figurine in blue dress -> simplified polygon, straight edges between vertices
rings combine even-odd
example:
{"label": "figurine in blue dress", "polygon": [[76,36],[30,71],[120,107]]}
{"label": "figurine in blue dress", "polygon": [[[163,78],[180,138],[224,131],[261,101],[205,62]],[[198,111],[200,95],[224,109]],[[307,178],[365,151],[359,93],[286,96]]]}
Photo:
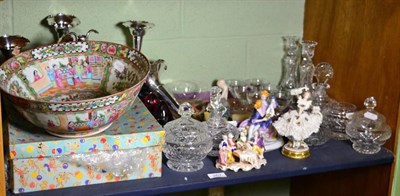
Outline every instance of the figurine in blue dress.
{"label": "figurine in blue dress", "polygon": [[270,151],[279,148],[283,145],[283,141],[278,135],[274,128],[271,126],[273,119],[275,115],[275,109],[278,105],[276,101],[274,96],[269,97],[270,93],[266,90],[262,90],[260,93],[260,99],[257,100],[254,105],[254,111],[252,116],[248,119],[242,122],[239,126],[247,130],[247,138],[251,138],[254,136],[254,132],[258,131],[263,138],[265,151]]}

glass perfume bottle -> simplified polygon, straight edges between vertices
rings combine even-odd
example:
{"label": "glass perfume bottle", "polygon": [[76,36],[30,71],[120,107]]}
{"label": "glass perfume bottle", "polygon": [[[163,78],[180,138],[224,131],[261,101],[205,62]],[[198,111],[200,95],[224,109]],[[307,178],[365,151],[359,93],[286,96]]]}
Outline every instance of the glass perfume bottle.
{"label": "glass perfume bottle", "polygon": [[201,161],[205,158],[212,148],[212,140],[209,134],[205,123],[202,123],[192,118],[193,110],[192,106],[186,102],[179,106],[179,113],[181,117],[175,120],[168,122],[164,127],[166,131],[166,137],[165,142],[163,145],[163,151],[168,160],[166,165],[173,170],[180,172],[193,172],[201,169],[205,163]]}
{"label": "glass perfume bottle", "polygon": [[353,144],[353,149],[360,153],[365,154],[374,154],[379,152],[382,146],[391,136],[391,131],[390,127],[386,123],[386,118],[381,114],[375,111],[374,109],[377,105],[377,102],[374,97],[370,97],[364,100],[364,105],[366,109],[354,113],[351,118],[350,122],[346,125],[346,132]]}
{"label": "glass perfume bottle", "polygon": [[218,156],[219,152],[219,145],[223,139],[223,135],[229,135],[230,132],[233,135],[235,140],[239,137],[239,130],[234,125],[227,123],[226,119],[222,116],[227,112],[227,108],[223,104],[221,98],[222,89],[216,86],[211,88],[210,97],[210,102],[206,109],[210,112],[210,118],[205,122],[207,126],[209,134],[211,135],[213,143],[212,151],[208,154],[211,156]]}

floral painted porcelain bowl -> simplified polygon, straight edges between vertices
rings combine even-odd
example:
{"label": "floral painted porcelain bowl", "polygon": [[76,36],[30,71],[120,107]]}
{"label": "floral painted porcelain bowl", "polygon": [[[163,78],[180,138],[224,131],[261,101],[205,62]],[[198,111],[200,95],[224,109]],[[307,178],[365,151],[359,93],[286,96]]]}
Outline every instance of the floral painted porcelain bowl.
{"label": "floral painted porcelain bowl", "polygon": [[61,43],[40,47],[20,53],[2,64],[0,68],[0,87],[9,101],[32,123],[47,130],[52,135],[69,138],[89,136],[99,133],[107,129],[117,117],[124,113],[125,109],[131,106],[147,77],[149,73],[149,63],[145,56],[136,50],[120,44],[98,41],[87,41],[85,42],[71,42]]}

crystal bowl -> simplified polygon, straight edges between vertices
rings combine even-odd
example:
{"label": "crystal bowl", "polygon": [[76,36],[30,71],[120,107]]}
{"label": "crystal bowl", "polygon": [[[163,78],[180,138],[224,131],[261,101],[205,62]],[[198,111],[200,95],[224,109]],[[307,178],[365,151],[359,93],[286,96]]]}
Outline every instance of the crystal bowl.
{"label": "crystal bowl", "polygon": [[35,125],[43,128],[49,133],[57,136],[70,138],[94,135],[107,129],[117,117],[124,113],[125,109],[133,103],[145,80],[149,73],[149,63],[146,57],[136,50],[126,46],[114,43],[99,41],[88,41],[84,42],[69,42],[43,46],[21,53],[3,63],[0,68],[0,87],[8,101],[29,121]]}

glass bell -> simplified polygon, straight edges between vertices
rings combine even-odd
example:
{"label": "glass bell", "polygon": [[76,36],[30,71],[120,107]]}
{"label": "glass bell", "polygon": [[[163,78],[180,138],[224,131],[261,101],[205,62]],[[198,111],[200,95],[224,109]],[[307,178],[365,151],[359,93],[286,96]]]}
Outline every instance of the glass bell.
{"label": "glass bell", "polygon": [[390,127],[386,123],[386,118],[381,114],[373,110],[378,105],[374,97],[368,97],[364,102],[365,110],[358,111],[353,114],[349,123],[346,127],[346,133],[350,138],[353,143],[353,149],[360,153],[365,154],[374,154],[379,152],[383,144],[389,139],[391,135],[391,131]]}
{"label": "glass bell", "polygon": [[204,165],[202,161],[212,149],[212,140],[207,130],[206,124],[193,119],[191,116],[194,112],[192,106],[186,102],[179,106],[179,113],[181,117],[175,120],[168,122],[164,127],[166,134],[165,142],[163,145],[163,151],[168,160],[167,163],[168,167],[179,172],[193,172],[201,169]]}

